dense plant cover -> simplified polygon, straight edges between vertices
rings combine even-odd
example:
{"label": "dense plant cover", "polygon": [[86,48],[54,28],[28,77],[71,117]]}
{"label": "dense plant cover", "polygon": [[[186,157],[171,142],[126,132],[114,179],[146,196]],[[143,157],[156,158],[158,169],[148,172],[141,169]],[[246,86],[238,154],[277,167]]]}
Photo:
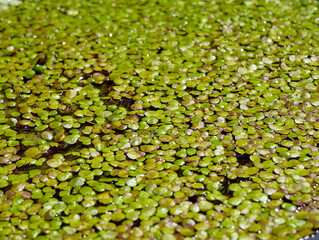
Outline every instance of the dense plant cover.
{"label": "dense plant cover", "polygon": [[0,102],[0,239],[55,239],[160,239],[296,239],[310,234],[319,228],[319,91],[319,4],[315,1],[277,1],[273,0],[243,1],[130,0],[86,1],[77,0],[33,1],[0,2]]}

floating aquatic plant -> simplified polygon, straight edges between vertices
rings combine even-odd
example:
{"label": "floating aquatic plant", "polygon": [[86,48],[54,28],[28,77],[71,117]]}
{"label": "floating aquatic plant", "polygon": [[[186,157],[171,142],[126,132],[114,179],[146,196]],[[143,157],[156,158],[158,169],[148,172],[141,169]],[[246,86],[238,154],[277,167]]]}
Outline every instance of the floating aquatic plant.
{"label": "floating aquatic plant", "polygon": [[7,239],[187,239],[296,239],[312,234],[319,226],[318,186],[319,178],[319,127],[318,120],[319,40],[317,32],[319,23],[318,2],[309,0],[285,2],[269,1],[112,1],[31,1],[13,2],[0,0],[0,204],[0,239]]}

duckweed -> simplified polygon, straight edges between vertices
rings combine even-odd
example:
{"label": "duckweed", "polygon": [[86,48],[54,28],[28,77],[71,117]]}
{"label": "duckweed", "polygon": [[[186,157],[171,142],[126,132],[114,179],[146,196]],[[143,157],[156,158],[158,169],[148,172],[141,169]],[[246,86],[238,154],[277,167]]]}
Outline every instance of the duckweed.
{"label": "duckweed", "polygon": [[265,1],[164,1],[128,1],[124,0],[96,1],[0,1],[0,203],[0,239],[231,239],[298,239],[312,234],[319,226],[318,194],[319,128],[318,120],[319,40],[317,32],[319,21],[318,2],[294,0],[289,2]]}

